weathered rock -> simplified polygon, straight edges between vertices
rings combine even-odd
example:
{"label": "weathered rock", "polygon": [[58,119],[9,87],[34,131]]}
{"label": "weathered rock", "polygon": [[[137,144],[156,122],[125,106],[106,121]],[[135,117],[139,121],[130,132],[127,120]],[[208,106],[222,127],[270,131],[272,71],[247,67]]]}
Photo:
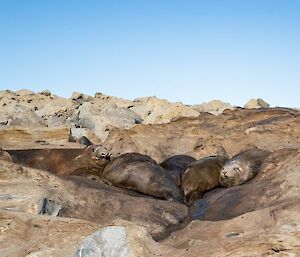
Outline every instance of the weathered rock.
{"label": "weathered rock", "polygon": [[164,99],[160,99],[156,97],[146,97],[144,98],[139,98],[134,100],[132,106],[130,106],[130,109],[140,115],[143,120],[143,124],[154,124],[167,123],[176,118],[181,117],[196,117],[200,114],[197,111],[181,103],[170,103]]}
{"label": "weathered rock", "polygon": [[38,149],[45,148],[49,149],[66,148],[84,148],[80,144],[68,142],[69,129],[65,127],[54,128],[32,127],[28,128],[20,127],[11,127],[11,128],[0,129],[0,147],[7,150],[28,149]]}
{"label": "weathered rock", "polygon": [[102,229],[85,238],[79,247],[74,256],[77,257],[97,257],[101,256],[106,257],[134,257],[132,252],[131,247],[127,238],[125,227],[121,226],[110,226]]}
{"label": "weathered rock", "polygon": [[194,109],[199,112],[207,112],[212,114],[217,115],[221,114],[224,110],[229,109],[233,109],[233,107],[231,104],[222,102],[223,101],[217,100],[216,100],[209,101],[211,102],[190,106]]}
{"label": "weathered rock", "polygon": [[3,161],[13,162],[13,160],[9,153],[6,151],[4,151],[0,146],[0,160]]}
{"label": "weathered rock", "polygon": [[93,131],[102,141],[106,139],[109,133],[110,128],[112,127],[127,128],[132,127],[135,123],[135,119],[140,117],[136,113],[126,108],[117,107],[116,105],[107,106],[100,108],[96,106],[89,102],[85,102],[79,109],[80,113],[79,114],[79,122],[81,126],[89,129]]}
{"label": "weathered rock", "polygon": [[[158,162],[161,162],[170,156],[175,155],[188,155],[193,157],[199,159],[216,154],[216,148],[221,145],[225,148],[230,157],[244,150],[249,149],[249,145],[255,146],[259,148],[271,151],[281,148],[300,148],[300,137],[298,136],[300,132],[299,122],[300,118],[300,111],[280,108],[273,109],[234,109],[217,116],[205,113],[203,113],[197,118],[181,118],[170,123],[166,124],[157,124],[149,126],[144,124],[141,124],[130,129],[116,129],[111,130],[108,138],[101,146],[111,150],[112,156],[128,152],[136,152],[150,156]],[[262,133],[255,133],[245,134],[246,129],[264,124],[266,130]]]}
{"label": "weathered rock", "polygon": [[90,101],[94,100],[94,98],[88,95],[76,92],[73,92],[72,97],[71,95],[71,100],[75,101],[81,104],[84,104],[82,103]]}
{"label": "weathered rock", "polygon": [[24,89],[20,90],[17,90],[15,93],[20,96],[31,95],[33,95],[35,93],[31,90]]}
{"label": "weathered rock", "polygon": [[260,98],[256,99],[252,99],[247,102],[244,107],[245,108],[253,108],[255,109],[260,108],[269,108],[270,106],[269,104],[262,99]]}
{"label": "weathered rock", "polygon": [[37,205],[37,214],[42,215],[58,216],[61,209],[62,209],[62,205],[61,204],[46,198],[41,198]]}
{"label": "weathered rock", "polygon": [[50,96],[51,94],[52,93],[48,90],[44,90],[38,93],[45,96]]}

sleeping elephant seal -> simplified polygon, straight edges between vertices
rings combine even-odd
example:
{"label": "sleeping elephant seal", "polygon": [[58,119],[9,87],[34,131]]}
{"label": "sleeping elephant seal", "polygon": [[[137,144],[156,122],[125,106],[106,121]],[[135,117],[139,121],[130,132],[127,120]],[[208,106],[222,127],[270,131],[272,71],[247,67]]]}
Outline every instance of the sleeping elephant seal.
{"label": "sleeping elephant seal", "polygon": [[205,192],[219,186],[219,178],[220,172],[225,164],[229,160],[223,156],[211,156],[199,160],[190,164],[187,168],[182,175],[182,189],[185,199],[186,203],[190,204],[192,202],[197,199],[201,198],[201,195]]}
{"label": "sleeping elephant seal", "polygon": [[181,182],[180,181],[181,175],[185,170],[188,165],[193,162],[197,160],[196,159],[190,156],[186,155],[175,155],[163,161],[160,165],[163,168],[170,174],[173,179],[177,184],[178,185],[180,185]]}
{"label": "sleeping elephant seal", "polygon": [[13,160],[9,153],[8,152],[4,150],[0,147],[0,160],[4,161],[13,162]]}
{"label": "sleeping elephant seal", "polygon": [[232,159],[227,162],[223,168],[220,174],[220,184],[225,187],[229,187],[242,184],[247,181],[256,176],[259,171],[261,165],[264,160],[269,156],[270,152],[265,150],[254,148],[255,149],[250,149],[242,152],[232,157]]}
{"label": "sleeping elephant seal", "polygon": [[116,186],[128,189],[148,195],[162,199],[171,200],[183,200],[179,189],[169,174],[152,159],[148,156],[136,153],[128,153],[120,156],[111,161],[104,169],[101,177],[103,180]]}
{"label": "sleeping elephant seal", "polygon": [[100,178],[102,172],[105,166],[109,163],[110,159],[109,155],[101,157],[95,155],[95,146],[90,146],[84,149],[34,149],[12,150],[8,150],[14,162],[32,168],[44,170],[61,176],[79,175],[82,176],[95,176]]}

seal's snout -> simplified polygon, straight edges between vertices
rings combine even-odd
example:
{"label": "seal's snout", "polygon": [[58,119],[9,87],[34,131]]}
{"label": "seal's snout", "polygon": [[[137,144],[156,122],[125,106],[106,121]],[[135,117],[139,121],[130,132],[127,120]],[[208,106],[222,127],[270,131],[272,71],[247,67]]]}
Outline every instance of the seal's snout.
{"label": "seal's snout", "polygon": [[224,177],[227,178],[228,176],[227,171],[225,171],[221,174],[223,174],[223,177],[221,175],[221,179],[222,178]]}

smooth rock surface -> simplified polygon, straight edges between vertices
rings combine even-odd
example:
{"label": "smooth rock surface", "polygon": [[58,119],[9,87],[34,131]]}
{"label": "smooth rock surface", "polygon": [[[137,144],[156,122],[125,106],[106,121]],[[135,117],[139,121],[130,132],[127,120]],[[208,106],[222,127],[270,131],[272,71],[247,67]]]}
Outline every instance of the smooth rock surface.
{"label": "smooth rock surface", "polygon": [[255,108],[253,109],[262,108],[269,108],[270,106],[269,104],[262,99],[260,98],[256,99],[250,99],[244,106],[244,108]]}
{"label": "smooth rock surface", "polygon": [[96,232],[84,239],[73,257],[97,257],[101,256],[106,257],[133,257],[131,248],[127,239],[125,227],[121,226],[110,226],[102,229]]}

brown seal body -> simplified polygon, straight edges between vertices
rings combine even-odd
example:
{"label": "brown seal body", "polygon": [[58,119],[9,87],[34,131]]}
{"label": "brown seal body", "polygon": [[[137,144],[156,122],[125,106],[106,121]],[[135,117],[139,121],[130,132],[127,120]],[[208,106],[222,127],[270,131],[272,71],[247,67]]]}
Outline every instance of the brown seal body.
{"label": "brown seal body", "polygon": [[247,181],[256,176],[259,171],[261,165],[264,160],[269,156],[270,152],[265,150],[254,148],[256,149],[250,149],[242,152],[232,157],[232,159],[227,162],[223,168],[220,174],[220,184],[225,187],[229,187],[242,184]]}
{"label": "brown seal body", "polygon": [[190,203],[197,199],[199,199],[203,193],[216,187],[220,186],[219,179],[220,172],[225,164],[229,160],[225,157],[221,156],[211,156],[199,160],[190,164],[185,171],[182,176],[182,189],[186,202]]}
{"label": "brown seal body", "polygon": [[120,156],[111,161],[104,169],[101,177],[105,181],[114,185],[114,186],[121,187],[162,199],[171,200],[183,200],[179,189],[169,174],[152,159],[148,156],[136,153],[128,153]]}
{"label": "brown seal body", "polygon": [[180,185],[181,181],[181,175],[185,170],[188,165],[195,161],[196,161],[196,159],[190,156],[186,155],[175,155],[163,161],[160,165],[162,167],[169,173],[175,182],[179,185]]}
{"label": "brown seal body", "polygon": [[99,177],[101,176],[102,171],[109,161],[109,159],[105,158],[98,157],[94,155],[94,147],[91,146],[85,149],[37,149],[15,150],[9,150],[14,162],[22,165],[34,168],[39,169],[45,170],[59,175],[81,175],[85,176],[90,175],[95,175]]}
{"label": "brown seal body", "polygon": [[13,162],[13,160],[9,153],[1,148],[0,149],[0,160],[4,161]]}

